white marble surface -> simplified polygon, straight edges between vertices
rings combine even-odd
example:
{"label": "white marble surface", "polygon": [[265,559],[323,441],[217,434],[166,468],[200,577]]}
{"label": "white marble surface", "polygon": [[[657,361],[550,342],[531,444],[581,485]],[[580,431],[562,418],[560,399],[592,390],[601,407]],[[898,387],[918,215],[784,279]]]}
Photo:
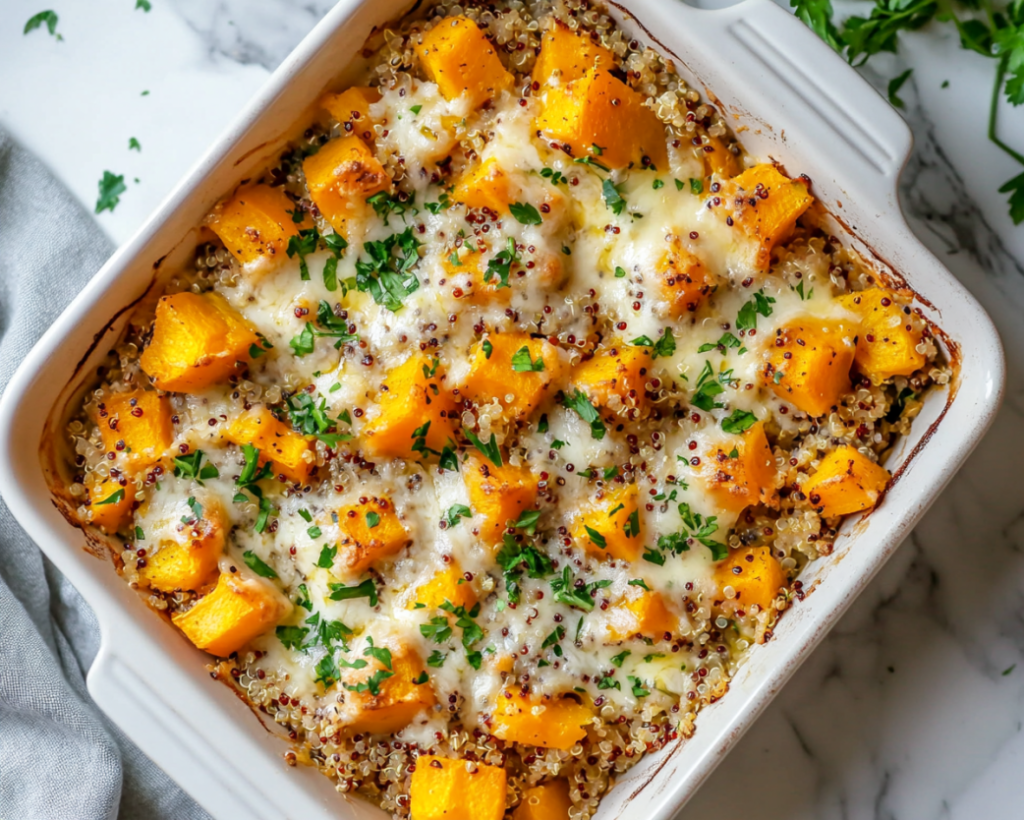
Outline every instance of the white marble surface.
{"label": "white marble surface", "polygon": [[[1024,816],[1024,484],[1019,476],[1024,457],[1024,228],[1013,228],[997,186],[1020,170],[984,140],[992,63],[961,50],[950,32],[927,29],[904,40],[904,57],[916,70],[902,92],[917,143],[901,192],[913,228],[988,309],[1002,332],[1010,366],[1007,399],[993,430],[903,548],[680,816],[684,820],[709,817],[809,820],[929,820]],[[63,42],[39,30],[23,37],[22,24],[43,5],[35,0],[2,0],[0,31],[0,125],[31,147],[91,210],[103,170],[125,175],[129,188],[115,212],[97,216],[100,226],[118,243],[130,236],[331,3],[327,0],[154,0],[151,13],[133,10],[134,0],[92,0],[88,4],[54,1]],[[1024,150],[1024,109],[1002,113],[1001,133]],[[905,65],[887,55],[875,61],[869,77],[879,88]],[[142,152],[128,151],[130,136],[140,140]]]}

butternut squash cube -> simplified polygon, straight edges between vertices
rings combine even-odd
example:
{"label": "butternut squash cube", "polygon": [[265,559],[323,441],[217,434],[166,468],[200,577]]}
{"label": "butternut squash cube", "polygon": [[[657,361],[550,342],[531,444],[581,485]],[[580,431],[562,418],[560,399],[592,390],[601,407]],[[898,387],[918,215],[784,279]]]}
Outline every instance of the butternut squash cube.
{"label": "butternut squash cube", "polygon": [[523,792],[522,801],[512,814],[512,820],[569,820],[569,812],[572,807],[568,782],[564,779],[559,778],[527,789]]}
{"label": "butternut squash cube", "polygon": [[226,657],[239,650],[256,637],[268,631],[289,612],[290,604],[271,584],[255,578],[245,579],[223,572],[219,577],[215,588],[196,603],[190,610],[172,616],[173,623],[199,648],[219,657]]}
{"label": "butternut squash cube", "polygon": [[667,144],[664,126],[652,110],[645,105],[641,95],[606,71],[592,70],[565,86],[548,88],[541,113],[536,120],[536,128],[552,139],[570,147],[573,157],[582,158],[596,154],[594,146],[601,150],[595,159],[608,167],[617,168],[651,166],[660,170],[667,170]]}
{"label": "butternut squash cube", "polygon": [[859,316],[861,331],[858,337],[855,360],[858,369],[877,384],[895,376],[910,376],[926,364],[925,355],[916,349],[922,340],[924,334],[913,325],[893,292],[882,288],[874,288],[840,297],[839,302],[849,310]]}
{"label": "butternut squash cube", "polygon": [[583,390],[594,404],[601,407],[610,407],[612,395],[618,398],[620,406],[641,408],[645,406],[645,386],[651,359],[649,348],[624,344],[620,341],[614,341],[609,348],[598,350],[592,358],[574,368],[572,380],[575,385]]}
{"label": "butternut squash cube", "polygon": [[494,158],[489,158],[467,173],[459,180],[452,195],[452,201],[464,203],[468,208],[486,210],[497,216],[508,213],[510,204],[516,200],[511,192],[509,178]]}
{"label": "butternut squash cube", "polygon": [[667,608],[663,597],[660,593],[646,590],[634,599],[622,602],[611,609],[608,626],[610,635],[613,641],[621,641],[638,634],[654,640],[663,640],[665,633],[674,633],[678,626],[678,617]]}
{"label": "butternut squash cube", "polygon": [[462,606],[467,610],[471,609],[477,601],[477,597],[470,582],[466,581],[458,562],[453,559],[428,582],[417,588],[415,601],[410,602],[410,608],[414,608],[417,603],[423,604],[426,608],[432,610],[438,608],[447,601],[456,607]]}
{"label": "butternut squash cube", "polygon": [[527,745],[567,750],[586,737],[586,727],[592,722],[593,714],[591,710],[570,697],[525,697],[517,689],[499,692],[493,716],[493,734],[500,739]]}
{"label": "butternut squash cube", "polygon": [[425,74],[435,83],[446,100],[452,100],[465,95],[472,109],[476,109],[486,101],[497,97],[503,90],[511,88],[514,78],[503,66],[494,47],[474,22],[463,16],[445,18],[426,34],[418,51]]}
{"label": "butternut squash cube", "polygon": [[537,57],[531,78],[542,86],[546,85],[557,73],[559,85],[564,85],[580,78],[588,71],[599,69],[610,70],[616,66],[615,56],[609,50],[581,32],[572,30],[565,24],[556,20],[552,26],[542,34],[540,52]]}
{"label": "butternut squash cube", "polygon": [[[218,205],[205,221],[208,227],[220,238],[224,245],[243,265],[261,260],[271,260],[284,257],[290,238],[312,224],[309,218],[286,194],[283,188],[262,184],[242,187],[228,200]],[[292,214],[301,215],[302,219],[296,224]]]}
{"label": "butternut squash cube", "polygon": [[768,349],[768,361],[762,372],[763,381],[778,395],[812,417],[819,417],[829,412],[851,388],[849,373],[854,360],[858,328],[847,322],[806,317],[778,330]]}
{"label": "butternut squash cube", "polygon": [[355,685],[382,670],[394,672],[379,684],[378,695],[373,695],[369,690],[346,692],[346,704],[355,716],[346,728],[352,733],[390,734],[405,728],[418,713],[433,706],[437,702],[430,682],[414,683],[425,671],[422,661],[414,649],[404,644],[388,647],[391,654],[391,670],[377,658],[369,659],[368,666],[352,674],[349,685]]}
{"label": "butternut squash cube", "polygon": [[538,479],[527,467],[507,465],[498,468],[488,460],[474,454],[469,456],[462,468],[462,473],[467,489],[472,510],[483,517],[484,522],[480,529],[480,536],[487,544],[497,544],[501,542],[508,523],[516,521],[522,513],[532,508],[538,494]]}
{"label": "butternut squash cube", "polygon": [[339,512],[339,525],[342,531],[341,549],[334,565],[339,566],[349,575],[359,575],[376,562],[392,556],[411,543],[408,533],[398,517],[390,500],[385,497],[370,497],[365,504],[358,504],[343,508]]}
{"label": "butternut squash cube", "polygon": [[316,153],[306,158],[302,164],[311,198],[323,216],[339,234],[344,234],[347,220],[366,211],[366,199],[377,193],[391,189],[392,181],[374,153],[360,137],[351,135],[337,138],[327,143]]}
{"label": "butternut squash cube", "polygon": [[127,392],[107,394],[95,412],[95,419],[105,451],[125,454],[129,471],[133,473],[143,470],[156,463],[172,445],[174,438],[171,407],[167,398],[160,396],[154,391],[138,389]]}
{"label": "butternut squash cube", "polygon": [[250,349],[259,339],[242,317],[219,293],[211,292],[201,295],[189,292],[181,292],[160,298],[157,307],[152,340],[140,358],[141,367],[161,390],[176,392],[198,392],[225,380],[251,359]]}
{"label": "butternut squash cube", "polygon": [[601,504],[580,516],[574,529],[573,536],[578,544],[592,554],[631,562],[636,560],[644,543],[644,528],[638,505],[639,492],[636,484],[630,484],[608,494]]}
{"label": "butternut squash cube", "polygon": [[787,585],[787,576],[778,560],[773,556],[769,547],[748,547],[730,551],[729,556],[715,567],[715,579],[720,591],[730,585],[736,592],[736,596],[732,600],[731,606],[746,611],[755,603],[763,610],[768,610],[781,589]]}
{"label": "butternut squash cube", "polygon": [[659,262],[657,282],[661,297],[668,303],[670,315],[678,319],[695,312],[704,300],[712,291],[716,283],[699,257],[688,250],[676,239]]}
{"label": "butternut squash cube", "polygon": [[[486,404],[497,398],[505,410],[504,417],[510,421],[526,420],[540,404],[551,385],[559,381],[562,371],[562,364],[555,347],[543,339],[535,339],[524,333],[512,333],[490,334],[474,348],[470,370],[464,386],[460,390],[461,394],[479,404]],[[542,369],[534,370],[539,364]]]}
{"label": "butternut squash cube", "polygon": [[163,540],[155,552],[147,551],[146,565],[139,572],[139,576],[153,588],[167,592],[198,589],[215,574],[222,552],[229,524],[222,506],[215,496],[205,492],[197,499],[203,510],[202,518],[193,524],[179,523],[180,540]]}
{"label": "butternut squash cube", "polygon": [[373,137],[373,121],[370,114],[370,106],[379,101],[382,96],[380,90],[373,87],[353,86],[338,94],[326,94],[321,101],[321,105],[342,127],[346,134],[352,134],[371,142]]}
{"label": "butternut squash cube", "polygon": [[814,201],[803,182],[785,177],[772,165],[760,164],[746,170],[734,178],[730,187],[734,194],[734,202],[738,203],[732,214],[734,222],[757,244],[752,264],[761,269],[767,269],[770,264],[772,249],[789,236],[797,220]]}
{"label": "butternut squash cube", "polygon": [[708,492],[719,507],[737,515],[749,506],[759,503],[773,504],[777,496],[774,486],[776,467],[774,457],[764,432],[763,422],[758,422],[742,434],[738,442],[731,440],[713,447],[708,453],[703,465],[703,479]]}
{"label": "butternut squash cube", "polygon": [[260,465],[270,461],[275,474],[282,475],[292,483],[303,484],[307,481],[315,464],[314,460],[306,460],[305,454],[311,451],[313,445],[288,425],[278,419],[265,407],[257,407],[244,412],[231,421],[225,431],[225,438],[240,447],[245,444],[251,444],[260,450]]}
{"label": "butternut squash cube", "polygon": [[411,820],[501,820],[505,815],[507,777],[505,768],[457,759],[446,759],[424,754],[418,758],[410,783],[410,804]]}
{"label": "butternut squash cube", "polygon": [[114,534],[132,519],[133,504],[135,497],[135,482],[128,479],[122,479],[125,483],[107,477],[101,481],[93,477],[87,485],[88,489],[90,522],[110,534]]}
{"label": "butternut squash cube", "polygon": [[874,507],[891,477],[889,472],[853,447],[844,445],[829,453],[822,459],[816,472],[800,487],[821,516],[827,518],[859,512]]}
{"label": "butternut squash cube", "polygon": [[[453,436],[453,421],[457,415],[454,402],[443,384],[444,372],[437,360],[417,351],[402,364],[388,372],[377,398],[380,414],[363,427],[366,450],[379,457],[412,458],[418,455],[413,449],[419,438],[424,438],[426,447],[439,453]],[[424,435],[421,429],[429,424]]]}
{"label": "butternut squash cube", "polygon": [[739,174],[739,162],[737,158],[718,137],[707,136],[704,141],[704,145],[697,149],[705,165],[705,175],[709,177],[713,176],[722,179],[729,179]]}

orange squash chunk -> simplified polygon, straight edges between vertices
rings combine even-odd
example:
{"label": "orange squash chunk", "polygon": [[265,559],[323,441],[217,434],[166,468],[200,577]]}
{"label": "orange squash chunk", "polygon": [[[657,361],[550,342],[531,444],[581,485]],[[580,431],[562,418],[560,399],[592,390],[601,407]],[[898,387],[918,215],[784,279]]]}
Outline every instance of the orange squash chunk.
{"label": "orange squash chunk", "polygon": [[777,495],[773,485],[776,473],[775,460],[764,432],[763,422],[758,422],[742,434],[740,441],[720,444],[709,451],[703,465],[703,479],[708,492],[719,507],[738,514],[749,506],[759,503],[773,504]]}
{"label": "orange squash chunk", "polygon": [[616,63],[614,55],[606,48],[579,31],[574,32],[565,24],[557,20],[541,37],[541,47],[532,74],[532,79],[544,86],[558,72],[559,85],[564,85],[581,77],[588,71],[596,69],[612,70]]}
{"label": "orange squash chunk", "polygon": [[444,372],[437,360],[417,351],[402,364],[388,372],[377,398],[380,414],[362,428],[366,449],[378,457],[410,458],[418,456],[412,449],[419,436],[413,436],[429,423],[425,436],[426,447],[439,453],[453,436],[453,421],[457,415],[454,402],[443,384]]}
{"label": "orange squash chunk", "polygon": [[117,532],[121,527],[131,521],[133,504],[135,496],[135,482],[126,478],[124,485],[108,477],[100,481],[93,477],[88,484],[90,522],[110,534]]}
{"label": "orange squash chunk", "polygon": [[[233,197],[217,206],[207,219],[207,225],[221,240],[227,249],[243,264],[265,259],[283,258],[290,238],[297,235],[301,229],[310,227],[312,221],[287,196],[283,188],[258,184],[240,188]],[[297,224],[292,215],[298,211],[303,219]]]}
{"label": "orange squash chunk", "polygon": [[874,507],[891,477],[889,472],[853,447],[844,445],[829,453],[822,459],[816,472],[800,487],[821,516],[827,518],[859,512]]}
{"label": "orange squash chunk", "polygon": [[368,690],[360,692],[346,691],[347,705],[353,710],[355,717],[347,727],[350,733],[390,734],[399,731],[408,725],[418,713],[433,706],[437,702],[430,682],[413,683],[425,671],[422,661],[413,648],[404,645],[388,647],[391,654],[391,670],[377,658],[370,658],[366,667],[354,673],[348,681],[349,685],[355,685],[382,670],[394,672],[380,683],[377,696]]}
{"label": "orange squash chunk", "polygon": [[[511,421],[526,420],[543,400],[551,385],[559,381],[562,371],[561,361],[555,348],[544,339],[533,339],[527,333],[513,333],[490,334],[474,348],[470,370],[460,394],[479,404],[489,403],[496,397],[505,410],[504,417]],[[515,370],[514,364],[522,368],[536,366],[540,360],[543,370]]]}
{"label": "orange squash chunk", "polygon": [[244,412],[231,421],[225,432],[225,438],[239,446],[251,444],[260,450],[260,465],[270,461],[276,474],[284,475],[292,483],[305,484],[316,462],[305,460],[304,455],[312,450],[312,444],[285,423],[279,420],[266,407],[257,407]]}
{"label": "orange squash chunk", "polygon": [[580,516],[573,532],[576,542],[592,554],[631,562],[636,560],[644,543],[644,525],[639,513],[637,484],[630,484],[608,494],[601,504]]}
{"label": "orange squash chunk", "polygon": [[514,79],[501,63],[494,48],[474,22],[463,16],[444,19],[424,35],[422,44],[417,50],[427,77],[435,83],[447,101],[466,95],[473,110],[512,86]]}
{"label": "orange squash chunk", "polygon": [[860,318],[861,332],[858,337],[855,359],[858,369],[877,384],[895,376],[910,376],[926,364],[925,355],[916,349],[923,339],[923,333],[912,325],[901,304],[897,301],[893,292],[882,288],[873,288],[865,291],[849,294],[838,298],[841,304]]}
{"label": "orange squash chunk", "polygon": [[501,740],[528,745],[566,750],[570,749],[586,736],[586,727],[593,720],[593,713],[589,708],[568,697],[541,698],[523,697],[518,688],[499,692],[493,716],[493,734]]}
{"label": "orange squash chunk", "polygon": [[480,536],[489,544],[501,543],[508,522],[517,520],[522,513],[532,508],[538,494],[538,478],[526,467],[516,467],[508,464],[498,467],[488,460],[474,454],[469,456],[462,468],[462,475],[466,485],[472,511],[482,516],[485,521],[480,528]]}
{"label": "orange squash chunk", "polygon": [[410,804],[411,820],[503,820],[506,802],[507,775],[504,768],[457,759],[447,759],[424,754],[418,758],[410,782]]}
{"label": "orange squash chunk", "polygon": [[392,556],[411,543],[408,533],[396,514],[394,506],[387,497],[372,497],[364,504],[358,504],[343,508],[339,512],[339,523],[342,533],[341,547],[335,565],[341,567],[349,575],[359,575],[376,562]]}
{"label": "orange squash chunk", "polygon": [[762,372],[763,381],[781,398],[793,404],[811,417],[819,417],[829,412],[851,388],[850,371],[854,360],[858,328],[847,322],[806,317],[778,330],[768,349],[768,361]]}
{"label": "orange squash chunk", "polygon": [[465,581],[462,570],[457,561],[453,560],[435,574],[431,580],[417,588],[415,601],[410,603],[410,608],[414,608],[416,603],[421,603],[428,609],[437,609],[447,601],[456,607],[461,606],[469,611],[478,600],[470,582]]}
{"label": "orange squash chunk", "polygon": [[700,258],[685,248],[679,241],[675,240],[658,265],[658,277],[657,282],[661,297],[668,303],[670,315],[678,319],[695,312],[704,300],[712,291],[715,285],[715,280],[707,270]]}
{"label": "orange squash chunk", "polygon": [[452,195],[452,201],[464,203],[468,208],[487,210],[496,216],[508,213],[510,203],[515,201],[510,189],[510,180],[494,158],[489,158],[464,175],[458,182]]}
{"label": "orange squash chunk", "polygon": [[198,499],[204,511],[201,519],[192,524],[180,524],[182,540],[164,540],[155,552],[147,551],[146,566],[139,570],[139,575],[153,588],[167,592],[178,590],[197,590],[215,574],[224,545],[226,532],[229,527],[224,511],[219,502],[209,494],[204,494]]}
{"label": "orange squash chunk", "polygon": [[768,610],[781,589],[787,585],[787,576],[778,560],[772,555],[769,547],[749,547],[730,551],[729,556],[715,567],[715,579],[720,591],[730,585],[737,593],[731,605],[739,609],[748,610],[751,605],[756,604],[763,610]]}
{"label": "orange squash chunk", "polygon": [[788,238],[797,220],[814,201],[803,182],[785,177],[773,165],[761,164],[748,169],[734,178],[730,187],[738,204],[732,215],[735,224],[757,243],[753,263],[758,268],[767,269],[770,263],[772,249],[780,242]]}
{"label": "orange squash chunk", "polygon": [[219,657],[226,657],[239,650],[256,637],[270,630],[290,610],[290,605],[272,585],[257,579],[245,579],[223,572],[218,579],[216,587],[189,610],[172,616],[173,623],[199,648]]}
{"label": "orange squash chunk", "polygon": [[379,101],[383,95],[376,87],[354,86],[338,94],[326,94],[321,101],[321,105],[342,127],[346,134],[352,134],[372,142],[373,133],[373,122],[369,112],[370,106]]}
{"label": "orange squash chunk", "polygon": [[330,141],[317,152],[304,160],[303,169],[311,198],[323,216],[339,234],[344,234],[347,220],[366,212],[365,200],[374,194],[391,189],[392,180],[373,152],[359,136],[343,136]]}
{"label": "orange squash chunk", "polygon": [[567,85],[548,89],[543,108],[536,122],[536,128],[552,139],[569,146],[575,158],[590,157],[596,144],[601,150],[599,162],[613,168],[644,165],[644,157],[658,170],[668,170],[667,145],[664,126],[652,110],[644,105],[642,96],[606,71],[590,71]]}
{"label": "orange squash chunk", "polygon": [[598,350],[592,358],[576,367],[572,376],[573,383],[584,391],[596,406],[607,407],[612,396],[618,396],[623,406],[642,408],[645,404],[645,386],[651,358],[649,350],[643,347],[627,345],[620,341],[615,341],[609,348]]}
{"label": "orange squash chunk", "polygon": [[107,394],[94,415],[105,451],[124,453],[129,469],[133,473],[147,468],[157,462],[171,446],[174,438],[171,407],[167,398],[159,396],[156,392],[138,389],[127,392]]}
{"label": "orange squash chunk", "polygon": [[714,176],[722,179],[726,179],[736,176],[739,172],[739,162],[737,158],[718,137],[707,136],[704,141],[704,145],[697,149],[704,163],[706,177]]}
{"label": "orange squash chunk", "polygon": [[512,814],[512,820],[569,820],[569,812],[572,807],[568,782],[564,779],[559,778],[527,789],[523,792],[522,801]]}
{"label": "orange squash chunk", "polygon": [[667,608],[663,597],[660,593],[651,591],[642,591],[640,595],[634,599],[622,602],[610,609],[609,626],[609,633],[613,640],[621,641],[638,634],[656,640],[661,640],[666,633],[674,633],[678,626],[678,617]]}
{"label": "orange squash chunk", "polygon": [[140,358],[141,367],[161,390],[176,392],[198,392],[212,385],[226,380],[250,360],[250,349],[259,339],[239,313],[219,294],[211,292],[202,295],[186,292],[161,297],[158,303],[152,340]]}

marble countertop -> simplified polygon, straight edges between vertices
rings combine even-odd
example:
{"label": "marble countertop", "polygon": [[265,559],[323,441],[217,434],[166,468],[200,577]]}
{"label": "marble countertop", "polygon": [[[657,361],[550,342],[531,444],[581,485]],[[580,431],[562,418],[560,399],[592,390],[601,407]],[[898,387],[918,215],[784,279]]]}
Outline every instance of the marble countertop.
{"label": "marble countertop", "polygon": [[[927,820],[1024,816],[1024,556],[1024,378],[1024,226],[1013,228],[997,186],[1020,170],[985,139],[984,128],[991,91],[991,62],[961,50],[951,31],[927,28],[903,40],[901,59],[882,54],[865,74],[879,89],[909,65],[916,70],[901,92],[916,144],[900,190],[911,227],[991,313],[1004,339],[1009,367],[1006,400],[993,429],[906,543],[680,816],[680,820],[707,817],[812,820]],[[60,41],[41,30],[22,36],[22,24],[43,6],[35,0],[5,0],[0,44],[0,125],[39,156],[91,211],[97,198],[97,182],[105,170],[124,175],[128,188],[116,210],[98,215],[97,222],[117,243],[129,238],[296,44],[332,4],[329,0],[152,0],[152,11],[135,10],[132,0],[58,3]],[[1024,151],[1024,107],[1001,112],[1001,133]],[[133,136],[142,150],[128,150]]]}

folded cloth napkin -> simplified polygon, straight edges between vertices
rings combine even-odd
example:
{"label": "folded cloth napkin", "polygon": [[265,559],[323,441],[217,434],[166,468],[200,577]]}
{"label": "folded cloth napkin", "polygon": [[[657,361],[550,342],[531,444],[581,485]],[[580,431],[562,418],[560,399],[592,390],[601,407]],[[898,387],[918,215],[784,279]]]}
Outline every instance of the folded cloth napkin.
{"label": "folded cloth napkin", "polygon": [[[21,529],[5,505],[0,501],[0,819],[7,820],[96,820],[103,818],[197,820],[209,816],[131,743],[97,708],[87,693],[84,676],[97,651],[100,633],[92,610]],[[90,216],[41,164],[0,130],[0,393],[33,344],[114,250]]]}

